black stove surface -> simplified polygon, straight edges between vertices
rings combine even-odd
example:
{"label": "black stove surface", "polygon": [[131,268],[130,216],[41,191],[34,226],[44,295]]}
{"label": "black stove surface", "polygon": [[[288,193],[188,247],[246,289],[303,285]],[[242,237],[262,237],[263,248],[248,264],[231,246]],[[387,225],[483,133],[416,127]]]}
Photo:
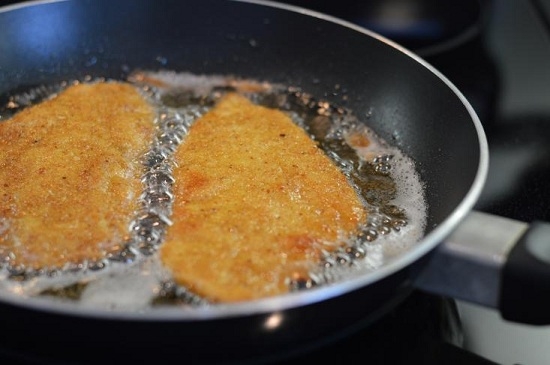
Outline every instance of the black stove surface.
{"label": "black stove surface", "polygon": [[[416,291],[380,320],[368,326],[337,340],[332,340],[318,347],[295,354],[274,354],[268,358],[254,359],[241,363],[227,363],[237,365],[274,365],[278,364],[297,365],[307,362],[314,363],[354,364],[359,362],[371,364],[403,364],[408,363],[422,365],[444,364],[449,365],[467,364],[472,365],[497,365],[493,362],[462,349],[462,331],[455,303],[451,300]],[[36,353],[50,353],[42,350],[49,347],[47,338],[41,343],[32,342],[28,351],[16,351],[0,344],[0,363],[14,365],[68,365],[91,364],[86,358],[86,353],[78,346],[72,347],[70,341],[60,355],[46,358]],[[118,353],[106,354],[103,364],[118,364],[135,361],[136,355]],[[144,353],[143,358],[144,363],[150,363],[154,357]],[[1,329],[4,331],[17,330],[9,327]],[[90,342],[96,334],[92,333]],[[26,349],[26,346],[18,346]]]}
{"label": "black stove surface", "polygon": [[[490,165],[488,182],[476,209],[528,222],[536,220],[550,220],[550,190],[547,185],[550,180],[550,108],[550,72],[543,73],[550,61],[550,1],[537,0],[520,2],[494,1],[417,1],[416,14],[424,13],[423,21],[409,28],[391,28],[385,19],[393,11],[387,6],[406,2],[400,1],[371,1],[367,2],[348,0],[322,2],[304,1],[281,1],[318,10],[368,27],[385,35],[417,53],[443,73],[461,90],[477,112],[486,130],[490,149]],[[307,354],[288,359],[284,364],[301,364],[306,361],[323,361],[341,363],[398,364],[402,363],[429,364],[495,364],[490,361],[461,349],[463,338],[455,303],[451,300],[416,291],[400,305],[376,323],[347,337]],[[38,359],[30,359],[24,354],[15,354],[2,349],[0,343],[0,364],[56,364]],[[440,2],[452,10],[443,14],[437,7]]]}

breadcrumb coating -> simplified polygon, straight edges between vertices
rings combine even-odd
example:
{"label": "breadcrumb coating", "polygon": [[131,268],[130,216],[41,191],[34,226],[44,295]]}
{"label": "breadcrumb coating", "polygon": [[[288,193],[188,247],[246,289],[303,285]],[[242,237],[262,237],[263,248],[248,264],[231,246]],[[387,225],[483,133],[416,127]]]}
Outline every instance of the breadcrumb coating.
{"label": "breadcrumb coating", "polygon": [[187,136],[174,156],[178,165],[174,172],[176,182],[174,186],[175,199],[172,218],[173,223],[167,230],[166,239],[160,250],[161,260],[172,273],[177,283],[214,302],[233,302],[266,297],[288,292],[290,278],[303,278],[312,265],[318,264],[323,250],[331,251],[343,244],[346,238],[357,233],[358,226],[366,220],[366,211],[356,192],[342,173],[307,134],[281,111],[255,105],[243,96],[236,94],[227,94],[217,106],[193,124]]}
{"label": "breadcrumb coating", "polygon": [[128,226],[138,207],[138,197],[142,189],[140,181],[141,169],[139,158],[149,147],[154,131],[154,110],[132,85],[116,82],[73,85],[49,100],[23,110],[10,119],[0,124],[0,228],[0,256],[12,256],[11,265],[23,265],[28,268],[60,268],[67,264],[100,259],[108,252],[117,250],[128,234]]}

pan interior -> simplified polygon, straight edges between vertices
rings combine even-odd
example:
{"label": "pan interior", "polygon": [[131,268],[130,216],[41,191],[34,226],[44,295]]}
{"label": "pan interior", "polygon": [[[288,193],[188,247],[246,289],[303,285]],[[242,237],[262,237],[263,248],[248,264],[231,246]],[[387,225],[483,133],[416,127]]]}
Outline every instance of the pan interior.
{"label": "pan interior", "polygon": [[[363,274],[377,269],[407,250],[421,239],[425,228],[426,210],[423,186],[415,170],[414,162],[400,151],[379,138],[368,126],[368,117],[360,119],[350,111],[308,94],[296,88],[217,76],[196,75],[163,71],[158,73],[138,72],[129,78],[157,110],[157,133],[153,144],[143,159],[143,194],[140,199],[143,210],[136,212],[136,218],[130,225],[131,242],[120,243],[122,250],[97,261],[72,263],[64,268],[27,269],[23,266],[10,266],[10,252],[1,256],[5,264],[3,288],[9,292],[32,297],[69,301],[85,307],[91,306],[122,310],[157,309],[164,305],[195,306],[214,304],[175,284],[160,262],[156,251],[163,245],[163,238],[172,218],[172,205],[178,203],[171,191],[174,180],[171,171],[176,168],[172,156],[180,144],[184,143],[188,132],[196,120],[209,111],[225,94],[239,92],[256,104],[283,111],[300,127],[304,129],[347,178],[356,191],[368,212],[367,221],[362,223],[359,234],[335,251],[326,251],[317,266],[309,269],[309,278],[289,279],[290,290],[299,291],[322,285],[330,285],[351,275]],[[102,79],[43,86],[11,97],[3,115],[14,114],[45,99],[50,99],[65,89],[81,83],[111,82]],[[226,199],[221,195],[218,200],[222,202]]]}

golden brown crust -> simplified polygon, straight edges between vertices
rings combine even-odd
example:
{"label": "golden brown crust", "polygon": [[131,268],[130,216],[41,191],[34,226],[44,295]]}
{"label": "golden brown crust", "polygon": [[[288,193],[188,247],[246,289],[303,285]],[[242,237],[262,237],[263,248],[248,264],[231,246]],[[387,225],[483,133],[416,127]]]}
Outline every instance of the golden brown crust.
{"label": "golden brown crust", "polygon": [[173,211],[173,225],[168,228],[166,239],[160,251],[162,261],[172,272],[178,283],[213,301],[239,301],[280,294],[288,291],[287,278],[304,275],[310,265],[319,261],[321,250],[332,250],[341,243],[341,237],[354,233],[366,214],[360,199],[345,177],[306,134],[282,112],[254,105],[241,95],[229,94],[213,109],[194,124],[175,156],[179,167],[174,171],[175,183],[175,205]]}
{"label": "golden brown crust", "polygon": [[31,268],[60,267],[68,263],[99,259],[122,243],[128,233],[128,225],[137,208],[138,197],[141,191],[139,158],[150,145],[154,129],[154,110],[132,85],[113,83],[81,84],[69,88],[50,100],[24,110],[0,125],[0,224],[0,254],[14,253],[12,264]]}

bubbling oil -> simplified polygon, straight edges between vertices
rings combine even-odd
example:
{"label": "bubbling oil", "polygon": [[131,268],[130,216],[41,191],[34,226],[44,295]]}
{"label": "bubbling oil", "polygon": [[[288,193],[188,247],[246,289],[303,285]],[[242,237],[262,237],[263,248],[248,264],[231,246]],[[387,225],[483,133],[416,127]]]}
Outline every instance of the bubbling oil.
{"label": "bubbling oil", "polygon": [[[321,262],[311,270],[307,280],[288,278],[287,282],[291,290],[306,290],[311,287],[333,283],[349,276],[375,270],[407,250],[422,238],[425,229],[427,208],[424,196],[424,186],[416,171],[414,161],[395,147],[388,144],[374,133],[365,122],[346,109],[315,97],[297,88],[217,75],[209,76],[170,72],[137,72],[128,78],[157,110],[157,132],[149,150],[142,158],[143,175],[142,179],[143,191],[140,197],[141,208],[129,226],[130,240],[121,243],[118,251],[107,253],[103,259],[91,262],[69,263],[63,268],[35,270],[10,266],[10,253],[0,252],[0,292],[55,301],[69,301],[78,306],[130,311],[142,311],[169,305],[185,307],[212,305],[186,288],[176,285],[156,254],[163,241],[166,228],[171,224],[172,205],[175,201],[172,192],[174,162],[172,156],[187,134],[192,123],[206,113],[227,92],[240,92],[259,105],[279,109],[288,114],[295,123],[304,129],[326,154],[340,169],[358,193],[368,212],[367,222],[362,226],[359,234],[337,250],[324,253]],[[10,117],[22,109],[54,96],[68,86],[80,82],[103,82],[107,80],[87,78],[81,80],[37,87],[11,96],[0,110],[0,122]],[[9,223],[0,218],[0,231],[9,229]]]}

